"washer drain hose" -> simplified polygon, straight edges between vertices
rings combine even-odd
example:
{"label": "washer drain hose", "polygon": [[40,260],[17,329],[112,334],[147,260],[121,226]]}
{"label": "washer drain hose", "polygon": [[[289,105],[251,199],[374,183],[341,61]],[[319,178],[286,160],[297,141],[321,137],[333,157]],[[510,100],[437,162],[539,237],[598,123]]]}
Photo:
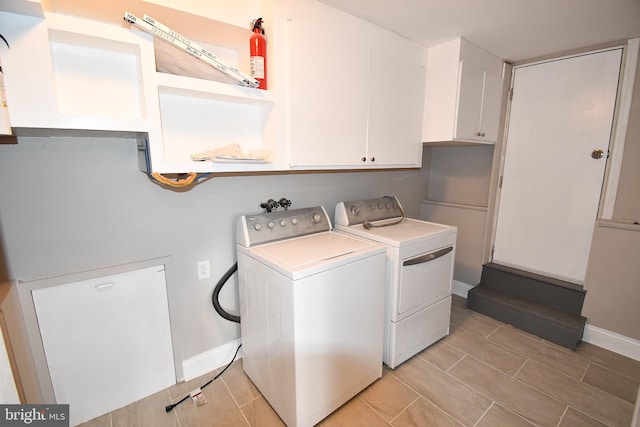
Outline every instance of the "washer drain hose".
{"label": "washer drain hose", "polygon": [[212,295],[212,303],[216,311],[219,315],[227,320],[237,323],[240,323],[240,317],[229,313],[224,310],[221,306],[219,302],[219,294],[221,290],[224,285],[233,274],[237,271],[238,267],[236,262],[222,277],[218,282],[215,287]]}

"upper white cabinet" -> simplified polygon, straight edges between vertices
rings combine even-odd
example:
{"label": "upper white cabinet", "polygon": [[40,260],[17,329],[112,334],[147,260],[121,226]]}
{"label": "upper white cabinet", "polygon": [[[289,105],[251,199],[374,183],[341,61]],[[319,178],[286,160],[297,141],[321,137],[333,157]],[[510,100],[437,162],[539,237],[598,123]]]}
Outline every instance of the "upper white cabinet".
{"label": "upper white cabinet", "polygon": [[314,0],[298,1],[288,1],[283,9],[282,23],[285,27],[286,61],[286,74],[287,136],[290,153],[290,167],[302,169],[419,167],[421,163],[421,138],[426,52],[425,48],[346,13]]}
{"label": "upper white cabinet", "polygon": [[429,49],[426,85],[426,96],[423,135],[424,142],[438,142],[447,141],[492,144],[497,141],[500,119],[501,104],[503,99],[503,60],[477,47],[463,39],[457,39]]}
{"label": "upper white cabinet", "polygon": [[[268,45],[269,90],[254,89],[197,77],[189,67],[180,67],[191,57],[180,51],[170,52],[152,36],[123,20],[125,10],[141,18],[145,13],[202,45],[229,63],[248,72],[250,30],[233,5],[204,6],[198,14],[217,15],[207,17],[146,1],[96,3],[93,8],[81,8],[73,0],[53,0],[55,13],[30,13],[37,3],[32,0],[10,0],[0,5],[0,28],[12,48],[0,47],[11,125],[16,135],[95,135],[98,131],[137,139],[142,171],[165,173],[213,173],[302,169],[355,169],[420,167],[427,48],[316,0],[244,0],[246,18],[265,17]],[[213,151],[229,146],[237,146],[245,153],[269,153],[268,158],[222,158],[217,161],[193,161],[191,156]]]}

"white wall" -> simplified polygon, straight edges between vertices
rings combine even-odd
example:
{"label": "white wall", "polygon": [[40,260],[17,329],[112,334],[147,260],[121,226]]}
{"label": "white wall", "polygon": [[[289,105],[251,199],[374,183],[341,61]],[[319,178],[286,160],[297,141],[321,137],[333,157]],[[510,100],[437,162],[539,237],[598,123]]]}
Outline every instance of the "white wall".
{"label": "white wall", "polygon": [[[137,169],[137,155],[135,141],[127,139],[51,138],[24,138],[16,145],[0,145],[0,217],[9,277],[28,281],[166,256],[173,257],[174,283],[178,290],[177,299],[179,329],[183,358],[189,358],[239,338],[239,326],[217,316],[211,305],[211,293],[217,281],[235,261],[235,221],[240,214],[259,211],[259,202],[286,197],[292,200],[294,208],[324,204],[331,217],[336,203],[342,200],[376,197],[387,194],[397,194],[409,216],[420,217],[420,200],[426,197],[427,177],[421,170],[222,177],[213,178],[188,191],[178,192],[165,189],[153,183]],[[231,312],[237,312],[237,282],[234,275],[221,294],[221,303]],[[197,281],[196,261],[211,259],[212,279]]]}

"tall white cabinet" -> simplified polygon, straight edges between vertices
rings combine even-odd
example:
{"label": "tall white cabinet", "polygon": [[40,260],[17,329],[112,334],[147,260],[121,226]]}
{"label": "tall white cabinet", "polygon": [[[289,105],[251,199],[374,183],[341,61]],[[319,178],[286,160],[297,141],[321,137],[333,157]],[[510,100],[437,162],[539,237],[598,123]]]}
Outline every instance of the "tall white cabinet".
{"label": "tall white cabinet", "polygon": [[493,144],[497,141],[500,119],[501,104],[505,97],[503,90],[503,61],[494,55],[481,49],[462,38],[429,48],[426,84],[426,96],[423,135],[423,142],[438,142],[447,141],[467,143]]}

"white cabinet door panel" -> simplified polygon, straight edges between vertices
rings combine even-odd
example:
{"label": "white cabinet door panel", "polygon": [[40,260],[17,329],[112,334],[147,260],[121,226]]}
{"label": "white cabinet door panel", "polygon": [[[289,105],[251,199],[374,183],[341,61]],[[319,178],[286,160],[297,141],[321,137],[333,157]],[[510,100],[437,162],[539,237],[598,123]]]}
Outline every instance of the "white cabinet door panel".
{"label": "white cabinet door panel", "polygon": [[300,11],[292,10],[287,24],[288,64],[288,119],[290,155],[291,166],[358,165],[365,154],[367,130],[367,108],[369,97],[369,78],[370,50],[366,46],[366,33],[361,20],[318,2],[305,2]]}
{"label": "white cabinet door panel", "polygon": [[371,97],[369,111],[369,127],[367,151],[367,161],[373,165],[378,164],[404,166],[420,166],[422,155],[422,121],[424,102],[425,68],[418,58],[414,60],[406,55],[401,56],[394,52],[376,50],[372,51],[371,69]]}
{"label": "white cabinet door panel", "polygon": [[503,80],[500,76],[491,73],[462,60],[460,64],[460,74],[458,90],[458,101],[455,128],[455,140],[475,141],[485,143],[493,143],[497,141],[500,118]]}
{"label": "white cabinet door panel", "polygon": [[71,426],[86,421],[126,405],[175,384],[175,372],[169,318],[164,265],[130,272],[35,290],[32,294],[46,358],[57,403],[70,403]]}
{"label": "white cabinet door panel", "polygon": [[455,138],[469,140],[482,139],[475,133],[479,133],[481,110],[482,112],[484,70],[462,61],[460,65],[459,77],[458,94],[457,112],[455,120]]}
{"label": "white cabinet door panel", "polygon": [[483,140],[487,141],[496,142],[498,137],[503,90],[503,79],[499,76],[485,71],[483,89],[483,96],[481,116],[479,128],[484,135]]}

